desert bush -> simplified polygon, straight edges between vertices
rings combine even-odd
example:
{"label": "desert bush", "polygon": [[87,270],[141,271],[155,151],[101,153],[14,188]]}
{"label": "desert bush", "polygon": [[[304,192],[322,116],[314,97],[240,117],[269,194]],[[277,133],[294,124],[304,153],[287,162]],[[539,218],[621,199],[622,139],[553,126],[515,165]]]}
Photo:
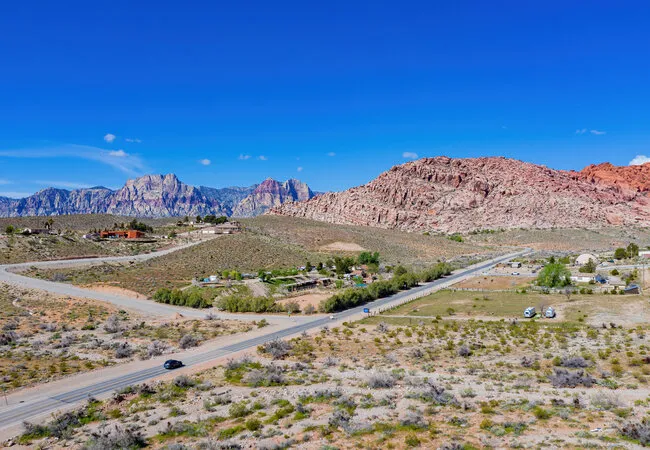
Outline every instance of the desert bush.
{"label": "desert bush", "polygon": [[316,308],[312,305],[310,304],[306,306],[304,310],[304,314],[309,315],[313,314],[316,312]]}
{"label": "desert bush", "polygon": [[87,450],[103,450],[126,449],[131,449],[142,448],[146,446],[147,442],[144,436],[135,427],[131,426],[123,427],[118,424],[105,426],[103,424],[99,429],[91,433],[91,438],[88,443],[83,448]]}
{"label": "desert bush", "polygon": [[646,446],[650,445],[650,421],[648,418],[644,418],[641,422],[628,422],[623,425],[620,429],[620,433],[627,438],[633,440],[638,441],[641,445]]}
{"label": "desert bush", "polygon": [[269,386],[275,386],[284,385],[286,381],[284,376],[283,369],[279,366],[272,364],[260,369],[253,369],[246,374],[242,379],[242,381],[252,387]]}
{"label": "desert bush", "polygon": [[560,360],[560,366],[568,368],[585,368],[590,366],[590,362],[581,356],[569,356],[567,357],[562,357]]}
{"label": "desert bush", "polygon": [[180,340],[179,341],[179,347],[182,349],[187,349],[189,348],[198,346],[200,342],[199,338],[196,336],[191,334],[187,334],[183,336],[182,336]]}
{"label": "desert bush", "polygon": [[231,418],[239,418],[244,417],[250,414],[251,412],[247,407],[245,403],[241,402],[243,403],[234,403],[230,406],[229,410],[229,414]]}
{"label": "desert bush", "polygon": [[332,427],[336,428],[340,427],[344,429],[348,427],[350,423],[352,418],[350,414],[347,410],[341,409],[336,409],[328,421],[328,424]]}
{"label": "desert bush", "polygon": [[43,324],[40,324],[39,327],[40,329],[45,331],[48,332],[54,332],[56,331],[58,327],[56,323],[47,323]]}
{"label": "desert bush", "polygon": [[582,385],[586,387],[591,387],[595,381],[590,375],[585,373],[583,370],[573,371],[569,371],[565,369],[556,368],[553,375],[549,375],[549,379],[552,385],[558,388],[569,387],[573,388]]}
{"label": "desert bush", "polygon": [[422,412],[419,410],[408,410],[401,421],[401,425],[405,427],[423,429],[428,427],[428,423],[424,418]]}
{"label": "desert bush", "polygon": [[15,330],[18,328],[19,324],[15,319],[12,319],[8,321],[2,326],[3,331],[10,331]]}
{"label": "desert bush", "polygon": [[189,388],[195,386],[196,382],[191,378],[186,375],[181,375],[176,377],[173,381],[174,386],[181,388]]}
{"label": "desert bush", "polygon": [[468,346],[463,345],[457,349],[457,352],[458,356],[465,357],[469,357],[472,353]]}
{"label": "desert bush", "polygon": [[121,342],[123,343],[118,343],[115,349],[115,357],[118,358],[127,358],[133,355],[133,349],[128,342]]}
{"label": "desert bush", "polygon": [[288,301],[290,302],[285,303],[284,307],[287,312],[292,314],[300,312],[300,307],[297,302],[293,301]]}
{"label": "desert bush", "polygon": [[464,445],[459,443],[453,442],[449,442],[451,443],[445,443],[441,445],[438,449],[439,450],[464,450]]}
{"label": "desert bush", "polygon": [[387,323],[383,322],[380,322],[376,327],[376,331],[382,333],[386,333],[389,331],[389,327]]}
{"label": "desert bush", "polygon": [[331,367],[336,366],[339,364],[339,360],[337,358],[330,356],[329,356],[324,359],[323,364],[326,367]]}
{"label": "desert bush", "polygon": [[227,441],[217,441],[210,440],[206,441],[202,441],[197,444],[197,450],[241,450],[243,447],[239,444],[233,442]]}
{"label": "desert bush", "polygon": [[108,333],[117,333],[121,330],[121,326],[119,317],[117,315],[113,314],[114,315],[109,316],[106,321],[105,321],[103,326],[104,330]]}
{"label": "desert bush", "polygon": [[154,340],[148,345],[147,350],[147,354],[150,358],[164,354],[164,352],[168,350],[169,346],[165,343],[157,340]]}
{"label": "desert bush", "polygon": [[206,313],[205,320],[211,321],[214,320],[218,320],[219,318],[220,317],[213,313],[208,313],[207,315]]}
{"label": "desert bush", "polygon": [[275,359],[282,359],[288,355],[292,348],[292,345],[288,342],[278,339],[273,340],[263,344],[262,348],[263,352],[269,354]]}
{"label": "desert bush", "polygon": [[17,333],[13,331],[8,331],[8,332],[0,334],[0,345],[8,345],[16,343],[18,341],[19,337]]}
{"label": "desert bush", "polygon": [[369,388],[373,389],[388,388],[392,388],[396,382],[395,377],[391,373],[379,371],[377,371],[367,375],[366,382]]}
{"label": "desert bush", "polygon": [[406,394],[407,398],[416,398],[438,405],[454,405],[459,403],[452,394],[446,391],[444,387],[436,385],[432,380],[427,379],[422,386]]}
{"label": "desert bush", "polygon": [[590,405],[594,408],[600,410],[609,410],[622,407],[623,405],[620,399],[616,393],[609,391],[598,391],[592,395],[590,401]]}

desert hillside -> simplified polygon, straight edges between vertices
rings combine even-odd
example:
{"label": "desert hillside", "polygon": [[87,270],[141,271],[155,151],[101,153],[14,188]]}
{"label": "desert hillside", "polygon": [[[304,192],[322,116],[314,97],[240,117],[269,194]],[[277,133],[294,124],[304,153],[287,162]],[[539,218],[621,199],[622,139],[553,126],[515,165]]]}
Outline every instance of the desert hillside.
{"label": "desert hillside", "polygon": [[302,202],[287,203],[271,210],[271,214],[301,217],[333,223],[362,225],[410,231],[443,231],[448,232],[503,228],[596,228],[608,225],[650,225],[650,209],[643,189],[639,189],[641,176],[630,177],[629,185],[637,188],[623,188],[620,179],[627,179],[627,173],[646,172],[646,168],[612,171],[587,169],[583,172],[570,172],[501,157],[459,159],[436,157],[422,159],[394,167],[367,184],[338,193],[330,193]]}

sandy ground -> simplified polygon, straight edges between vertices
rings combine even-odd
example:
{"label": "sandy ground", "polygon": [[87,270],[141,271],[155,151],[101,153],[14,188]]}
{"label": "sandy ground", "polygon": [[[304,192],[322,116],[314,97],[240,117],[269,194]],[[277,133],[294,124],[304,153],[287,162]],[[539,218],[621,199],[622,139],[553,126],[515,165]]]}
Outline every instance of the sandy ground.
{"label": "sandy ground", "polygon": [[453,286],[457,288],[482,289],[513,289],[521,286],[525,286],[536,279],[534,277],[516,276],[479,276],[474,278],[466,280]]}
{"label": "sandy ground", "polygon": [[320,247],[320,250],[325,251],[338,251],[355,252],[364,251],[365,249],[361,246],[355,243],[347,242],[334,242]]}
{"label": "sandy ground", "polygon": [[144,295],[134,291],[127,289],[122,288],[111,284],[105,283],[93,283],[89,284],[80,286],[86,289],[90,289],[95,291],[100,292],[135,298],[136,299],[145,300],[149,298]]}
{"label": "sandy ground", "polygon": [[311,305],[317,309],[321,301],[331,296],[331,294],[325,293],[310,293],[294,297],[292,297],[280,300],[278,303],[283,304],[290,302],[296,302],[299,306],[302,311],[306,306]]}

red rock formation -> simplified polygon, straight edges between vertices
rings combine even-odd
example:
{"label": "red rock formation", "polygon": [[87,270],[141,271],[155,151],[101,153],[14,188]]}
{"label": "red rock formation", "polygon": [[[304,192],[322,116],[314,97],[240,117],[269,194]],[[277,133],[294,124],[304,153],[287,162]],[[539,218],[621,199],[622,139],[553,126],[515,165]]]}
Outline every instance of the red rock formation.
{"label": "red rock formation", "polygon": [[328,193],[304,202],[288,203],[272,209],[269,213],[302,217],[334,223],[363,225],[414,231],[440,230],[449,232],[501,228],[597,227],[610,224],[650,224],[650,210],[638,194],[623,193],[619,187],[608,184],[593,183],[579,173],[554,170],[546,167],[500,157],[461,159],[438,157],[422,159],[391,168],[369,183],[340,193]]}
{"label": "red rock formation", "polygon": [[576,174],[588,182],[605,186],[611,186],[617,189],[622,193],[627,193],[628,196],[635,197],[637,193],[645,193],[650,192],[650,163],[639,165],[617,167],[610,163],[604,163],[596,165],[591,165]]}

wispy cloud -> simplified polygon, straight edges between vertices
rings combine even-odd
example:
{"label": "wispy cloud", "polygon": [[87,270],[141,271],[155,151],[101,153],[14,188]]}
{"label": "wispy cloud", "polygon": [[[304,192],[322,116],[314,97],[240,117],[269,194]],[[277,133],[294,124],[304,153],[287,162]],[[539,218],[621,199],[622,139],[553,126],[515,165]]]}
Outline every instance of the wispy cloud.
{"label": "wispy cloud", "polygon": [[606,132],[601,130],[593,129],[590,130],[586,128],[581,128],[583,129],[577,129],[575,133],[575,134],[579,135],[583,135],[589,133],[593,135],[602,135],[606,134]]}
{"label": "wispy cloud", "polygon": [[6,179],[0,179],[0,185],[5,185],[12,184],[12,182]]}
{"label": "wispy cloud", "polygon": [[629,165],[641,165],[650,162],[650,157],[643,155],[636,155],[629,163]]}
{"label": "wispy cloud", "polygon": [[406,151],[408,152],[403,152],[402,156],[403,158],[412,159],[416,159],[418,158],[418,154],[414,152],[410,152]]}
{"label": "wispy cloud", "polygon": [[266,157],[267,156],[261,155],[257,158],[262,161],[266,161],[269,159]]}
{"label": "wispy cloud", "polygon": [[41,180],[37,180],[33,183],[50,187],[55,187],[67,189],[86,189],[91,187],[91,185],[85,183],[81,183],[69,181],[61,181]]}
{"label": "wispy cloud", "polygon": [[129,156],[124,150],[120,149],[119,150],[113,151],[109,151],[109,155],[115,157],[120,157],[120,158]]}
{"label": "wispy cloud", "polygon": [[0,157],[22,158],[26,159],[45,158],[78,158],[98,162],[112,167],[124,173],[134,176],[140,175],[146,170],[146,166],[139,156],[130,154],[120,150],[112,151],[92,146],[68,144],[56,147],[46,148],[11,150],[0,150]]}
{"label": "wispy cloud", "polygon": [[329,152],[328,151],[327,156],[332,157],[336,156],[336,153],[334,152]]}
{"label": "wispy cloud", "polygon": [[19,199],[23,198],[28,197],[33,194],[26,192],[5,191],[0,191],[0,197],[6,197],[14,199]]}
{"label": "wispy cloud", "polygon": [[297,166],[297,172],[301,172],[303,171],[303,167],[299,166],[298,168]]}
{"label": "wispy cloud", "polygon": [[107,133],[104,137],[104,141],[108,143],[112,143],[115,141],[116,137],[117,136],[111,133]]}
{"label": "wispy cloud", "polygon": [[125,138],[125,141],[129,143],[142,143],[142,140],[138,138]]}
{"label": "wispy cloud", "polygon": [[211,164],[211,160],[209,159],[203,159],[199,160],[199,162],[201,165],[208,166]]}
{"label": "wispy cloud", "polygon": [[240,160],[247,160],[251,158],[251,156],[250,155],[240,154],[238,158]]}

